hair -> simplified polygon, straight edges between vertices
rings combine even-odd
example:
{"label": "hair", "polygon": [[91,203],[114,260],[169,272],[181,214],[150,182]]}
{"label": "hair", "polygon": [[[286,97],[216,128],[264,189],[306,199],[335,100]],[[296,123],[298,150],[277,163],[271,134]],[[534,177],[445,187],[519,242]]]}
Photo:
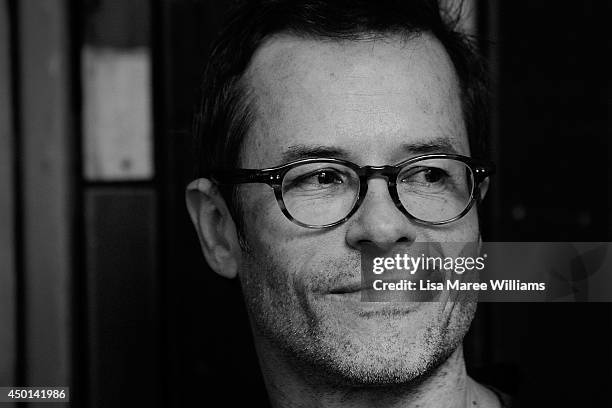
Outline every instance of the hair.
{"label": "hair", "polygon": [[[249,131],[254,114],[244,79],[244,75],[255,52],[267,39],[276,34],[286,33],[300,37],[342,41],[354,41],[392,35],[414,36],[423,33],[433,34],[444,47],[452,62],[459,81],[463,115],[472,156],[484,158],[486,154],[487,114],[487,99],[486,70],[473,40],[458,28],[461,6],[452,12],[441,8],[436,0],[248,0],[237,3],[212,47],[204,75],[201,104],[195,118],[195,139],[198,177],[206,177],[211,170],[235,169],[240,161],[241,145]],[[220,186],[221,192],[241,233],[242,226],[235,186]]]}

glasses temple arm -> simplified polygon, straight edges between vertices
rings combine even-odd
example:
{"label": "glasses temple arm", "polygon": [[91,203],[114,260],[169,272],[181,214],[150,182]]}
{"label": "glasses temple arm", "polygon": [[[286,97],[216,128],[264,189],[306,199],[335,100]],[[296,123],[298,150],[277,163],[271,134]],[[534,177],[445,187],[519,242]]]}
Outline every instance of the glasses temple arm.
{"label": "glasses temple arm", "polygon": [[260,170],[242,169],[233,169],[231,170],[222,170],[212,171],[210,174],[210,179],[218,184],[232,184],[255,183],[268,183],[271,178],[269,174]]}

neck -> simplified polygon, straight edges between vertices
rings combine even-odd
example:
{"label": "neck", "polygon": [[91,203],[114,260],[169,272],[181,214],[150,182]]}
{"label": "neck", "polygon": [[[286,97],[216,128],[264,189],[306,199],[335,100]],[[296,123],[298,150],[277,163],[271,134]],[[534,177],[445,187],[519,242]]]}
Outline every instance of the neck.
{"label": "neck", "polygon": [[467,376],[461,345],[457,348],[445,362],[422,378],[407,384],[396,384],[379,387],[330,384],[329,379],[318,378],[315,370],[298,369],[261,338],[256,340],[256,346],[264,378],[271,403],[274,408],[347,407],[426,407],[446,407],[450,408],[479,407],[491,407],[498,406],[497,399],[490,391]]}

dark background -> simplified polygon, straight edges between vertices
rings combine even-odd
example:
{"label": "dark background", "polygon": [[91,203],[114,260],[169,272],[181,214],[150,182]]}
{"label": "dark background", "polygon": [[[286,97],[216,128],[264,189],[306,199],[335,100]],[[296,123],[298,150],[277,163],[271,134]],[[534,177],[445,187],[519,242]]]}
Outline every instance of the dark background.
{"label": "dark background", "polygon": [[[199,95],[198,86],[211,39],[219,29],[228,1],[160,0],[130,1],[65,1],[69,24],[69,67],[73,81],[71,104],[75,171],[70,182],[72,218],[70,230],[72,276],[69,375],[75,406],[191,406],[221,400],[224,406],[261,406],[267,401],[238,285],[211,272],[204,261],[184,206],[184,187],[194,174],[191,140],[192,119]],[[481,48],[489,60],[492,79],[491,148],[498,170],[482,210],[485,241],[610,241],[612,230],[609,107],[610,40],[607,2],[591,0],[581,2],[478,0],[477,23]],[[609,384],[612,379],[612,309],[610,304],[481,304],[464,345],[469,374],[516,396],[517,407],[610,405]],[[151,48],[153,76],[154,176],[148,180],[132,182],[93,182],[83,178],[80,148],[82,89],[79,83],[80,49],[84,44],[143,45]],[[15,380],[23,385],[32,377],[28,363],[27,324],[17,324]],[[8,1],[12,38],[12,74],[19,73],[19,7],[17,1]],[[17,321],[27,319],[28,292],[24,282],[28,264],[17,262]],[[17,258],[23,255],[24,237],[19,222],[15,229]],[[16,112],[14,129],[16,150],[19,154],[22,117]],[[23,198],[17,173],[15,192],[16,213]],[[122,32],[141,33],[126,37]]]}
{"label": "dark background", "polygon": [[[611,228],[610,179],[609,81],[610,36],[606,24],[607,8],[603,2],[553,2],[481,1],[479,5],[479,25],[482,47],[490,59],[493,81],[492,148],[498,171],[485,204],[484,239],[492,241],[609,241]],[[612,314],[609,304],[481,304],[471,332],[465,343],[468,369],[476,378],[517,395],[518,406],[596,406],[607,393],[606,386],[611,380]],[[238,401],[246,395],[264,399],[263,387],[245,325],[246,319],[240,299],[232,285],[205,271],[191,226],[184,215],[174,231],[183,263],[175,263],[179,275],[173,274],[175,322],[191,334],[175,337],[179,352],[173,360],[176,370],[185,376],[176,384],[197,383],[204,378],[229,398]],[[185,38],[193,38],[195,42],[167,50],[173,62],[167,73],[173,84],[172,95],[188,95],[199,78],[201,65],[192,63],[206,46],[223,7],[206,5],[195,8],[191,2],[177,2],[166,13],[170,44],[176,44]],[[193,106],[182,99],[169,107],[168,129],[188,129]],[[228,316],[217,311],[215,305],[225,312],[230,304],[236,304],[235,314]],[[173,169],[180,174],[191,174],[189,165]],[[177,186],[178,207],[182,206],[182,186]],[[176,148],[185,153],[189,149],[186,141]],[[239,385],[246,392],[234,393]]]}

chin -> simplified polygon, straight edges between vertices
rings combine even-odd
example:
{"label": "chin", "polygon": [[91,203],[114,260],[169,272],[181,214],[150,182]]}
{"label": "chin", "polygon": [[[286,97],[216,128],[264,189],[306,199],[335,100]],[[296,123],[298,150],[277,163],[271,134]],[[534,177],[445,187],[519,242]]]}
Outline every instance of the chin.
{"label": "chin", "polygon": [[310,332],[311,338],[307,347],[299,347],[292,350],[302,365],[312,369],[312,374],[325,377],[327,383],[343,384],[347,386],[366,386],[379,387],[420,382],[446,361],[460,346],[472,320],[476,304],[463,304],[450,315],[445,318],[436,315],[437,303],[424,303],[432,308],[422,307],[398,318],[383,316],[368,319],[366,328],[353,321],[348,325],[329,316],[319,318],[316,329]]}
{"label": "chin", "polygon": [[325,358],[320,358],[315,359],[319,366],[319,373],[324,373],[327,381],[348,386],[361,386],[380,387],[418,382],[435,368],[443,363],[455,349],[451,347],[447,348],[435,342],[429,342],[425,344],[413,344],[397,347],[393,349],[387,346],[383,347],[373,347],[369,348],[362,345],[356,345],[351,351],[349,347],[334,350]]}
{"label": "chin", "polygon": [[325,381],[325,383],[355,387],[356,386],[379,387],[420,382],[446,361],[451,354],[461,345],[464,332],[451,331],[434,324],[428,326],[414,327],[410,330],[391,331],[382,329],[376,336],[356,333],[349,331],[343,332],[341,328],[321,327],[310,347],[302,348],[293,351],[299,365]]}

